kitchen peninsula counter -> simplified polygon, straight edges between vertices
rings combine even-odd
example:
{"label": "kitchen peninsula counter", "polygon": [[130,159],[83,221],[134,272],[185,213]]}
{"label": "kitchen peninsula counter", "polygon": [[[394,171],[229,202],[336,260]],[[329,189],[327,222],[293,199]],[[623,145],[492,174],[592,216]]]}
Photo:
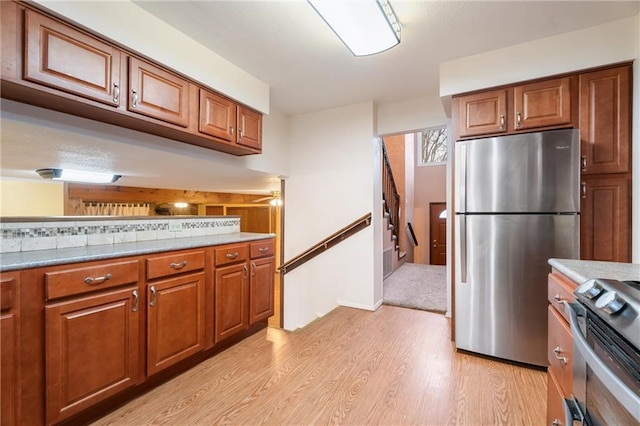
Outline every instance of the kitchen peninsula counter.
{"label": "kitchen peninsula counter", "polygon": [[582,283],[590,279],[599,278],[621,280],[640,280],[640,264],[599,261],[580,260],[570,259],[555,259],[551,258],[548,263],[559,272],[563,274],[578,284]]}
{"label": "kitchen peninsula counter", "polygon": [[99,260],[187,249],[227,244],[239,243],[274,238],[275,234],[261,233],[236,232],[226,234],[179,238],[132,242],[97,245],[80,247],[27,251],[8,253],[2,253],[0,260],[0,271],[2,272],[73,263]]}

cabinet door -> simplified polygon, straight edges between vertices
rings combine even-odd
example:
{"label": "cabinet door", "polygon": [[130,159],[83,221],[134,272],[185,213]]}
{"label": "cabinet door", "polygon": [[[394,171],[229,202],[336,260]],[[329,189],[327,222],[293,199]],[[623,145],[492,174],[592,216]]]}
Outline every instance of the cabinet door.
{"label": "cabinet door", "polygon": [[228,99],[204,89],[200,89],[199,132],[232,142],[235,135],[236,127],[236,104]]}
{"label": "cabinet door", "polygon": [[582,168],[583,174],[620,173],[630,171],[630,164],[629,153],[631,145],[630,120],[631,109],[630,98],[630,66],[580,74],[580,117]]}
{"label": "cabinet door", "polygon": [[548,382],[547,385],[547,425],[554,426],[571,426],[563,424],[565,419],[564,412],[563,398],[565,397],[562,392],[553,372],[549,371],[547,375]]}
{"label": "cabinet door", "polygon": [[245,330],[248,326],[248,295],[249,273],[247,263],[243,263],[217,268],[215,274],[215,339],[216,343],[241,331]]}
{"label": "cabinet door", "polygon": [[19,425],[17,406],[18,390],[18,374],[17,325],[15,307],[18,278],[17,274],[6,273],[0,279],[0,334],[2,338],[0,348],[0,426]]}
{"label": "cabinet door", "polygon": [[109,105],[120,106],[120,71],[121,51],[97,39],[30,10],[26,10],[25,15],[26,22],[25,27],[26,36],[25,43],[26,55],[24,65],[24,79],[71,93]]}
{"label": "cabinet door", "polygon": [[581,259],[620,262],[630,262],[630,203],[631,205],[630,178],[628,174],[620,175],[606,175],[582,176],[581,211]]}
{"label": "cabinet door", "polygon": [[105,294],[62,302],[45,307],[46,391],[46,416],[48,424],[57,422],[81,411],[136,384],[139,378],[138,363],[139,344],[138,313],[138,297],[134,287]]}
{"label": "cabinet door", "polygon": [[514,87],[515,125],[515,131],[526,130],[534,128],[567,124],[571,122],[570,79],[568,78],[555,79],[518,86]]}
{"label": "cabinet door", "polygon": [[459,119],[458,132],[460,137],[472,136],[506,132],[507,90],[501,89],[464,96],[457,98],[458,106],[458,115]]}
{"label": "cabinet door", "polygon": [[131,56],[129,62],[129,85],[128,110],[187,128],[189,124],[189,92],[191,83],[165,70]]}
{"label": "cabinet door", "polygon": [[151,375],[204,349],[204,313],[205,309],[204,286],[204,273],[198,273],[162,281],[147,285],[148,311],[148,374]]}
{"label": "cabinet door", "polygon": [[238,106],[237,111],[237,144],[260,150],[261,148],[262,115],[254,111]]}
{"label": "cabinet door", "polygon": [[269,318],[274,312],[274,286],[275,262],[273,257],[251,260],[250,298],[250,325],[258,321]]}

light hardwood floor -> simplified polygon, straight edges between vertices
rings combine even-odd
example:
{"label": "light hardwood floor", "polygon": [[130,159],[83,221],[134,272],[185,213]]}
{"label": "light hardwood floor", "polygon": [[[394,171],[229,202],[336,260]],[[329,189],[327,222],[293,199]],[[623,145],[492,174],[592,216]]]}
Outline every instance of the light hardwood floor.
{"label": "light hardwood floor", "polygon": [[293,333],[271,328],[263,330],[115,411],[95,423],[99,425],[193,425],[233,424],[242,425],[265,424],[282,425],[334,424],[355,425],[401,425],[408,424],[431,425],[544,425],[546,417],[546,372],[494,361],[456,351],[450,340],[449,322],[443,315],[383,305],[375,312],[340,307],[303,329]]}

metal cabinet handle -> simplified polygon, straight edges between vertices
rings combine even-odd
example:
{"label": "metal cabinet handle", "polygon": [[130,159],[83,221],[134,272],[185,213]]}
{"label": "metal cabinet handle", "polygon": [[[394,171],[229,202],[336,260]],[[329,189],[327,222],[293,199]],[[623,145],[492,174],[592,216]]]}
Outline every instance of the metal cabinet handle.
{"label": "metal cabinet handle", "polygon": [[243,266],[244,273],[243,277],[244,279],[248,278],[248,268],[246,264],[244,265]]}
{"label": "metal cabinet handle", "polygon": [[556,359],[557,359],[564,365],[566,365],[568,361],[567,357],[561,356],[558,355],[563,352],[559,346],[557,346],[557,347],[553,349],[553,353]]}
{"label": "metal cabinet handle", "polygon": [[113,92],[113,102],[115,103],[119,103],[119,99],[120,93],[119,85],[115,82],[113,84],[114,91]]}
{"label": "metal cabinet handle", "polygon": [[267,247],[262,247],[258,248],[258,250],[260,253],[264,253],[268,252],[269,248]]}
{"label": "metal cabinet handle", "polygon": [[151,286],[150,289],[151,293],[151,297],[150,306],[153,307],[156,305],[156,299],[157,293],[155,287],[156,286]]}
{"label": "metal cabinet handle", "polygon": [[521,114],[522,113],[518,112],[516,114],[516,127],[519,128],[521,127]]}
{"label": "metal cabinet handle", "polygon": [[557,294],[553,296],[553,299],[556,303],[563,304],[566,302],[566,299],[561,298],[559,295],[560,294]]}
{"label": "metal cabinet handle", "polygon": [[500,130],[504,130],[505,128],[505,118],[504,114],[501,114],[500,117]]}
{"label": "metal cabinet handle", "polygon": [[551,426],[562,426],[562,424],[559,419],[555,419],[551,422]]}
{"label": "metal cabinet handle", "polygon": [[251,266],[252,270],[251,275],[254,276],[256,275],[256,270],[257,266],[256,266],[255,262],[251,262]]}
{"label": "metal cabinet handle", "polygon": [[588,156],[585,155],[581,156],[581,170],[582,172],[586,172],[587,170],[587,157]]}
{"label": "metal cabinet handle", "polygon": [[105,276],[94,278],[90,277],[86,277],[84,280],[85,283],[89,285],[94,285],[99,284],[112,278],[112,274],[108,272]]}
{"label": "metal cabinet handle", "polygon": [[237,252],[233,253],[227,253],[226,256],[228,259],[234,259],[238,257],[239,255],[239,253]]}
{"label": "metal cabinet handle", "polygon": [[581,198],[586,199],[587,197],[587,186],[586,182],[581,182]]}
{"label": "metal cabinet handle", "polygon": [[136,312],[138,311],[139,297],[138,292],[137,290],[133,290],[132,294],[134,298],[134,303],[132,307],[132,312]]}
{"label": "metal cabinet handle", "polygon": [[234,132],[234,128],[233,126],[229,126],[230,135],[233,136]]}
{"label": "metal cabinet handle", "polygon": [[170,267],[177,270],[180,269],[184,268],[187,264],[187,261],[185,260],[179,263],[172,263],[171,262]]}
{"label": "metal cabinet handle", "polygon": [[132,89],[132,108],[136,108],[138,103],[138,94],[136,89]]}
{"label": "metal cabinet handle", "polygon": [[243,137],[243,128],[239,128],[238,130],[238,134],[239,136],[238,140],[241,140]]}

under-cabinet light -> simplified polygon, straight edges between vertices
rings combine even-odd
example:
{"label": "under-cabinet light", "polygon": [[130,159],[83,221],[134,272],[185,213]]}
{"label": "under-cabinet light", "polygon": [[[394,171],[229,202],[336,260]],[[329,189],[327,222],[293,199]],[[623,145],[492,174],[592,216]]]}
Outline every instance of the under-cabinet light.
{"label": "under-cabinet light", "polygon": [[333,0],[306,0],[329,26],[340,39],[355,56],[362,56],[375,54],[389,49],[400,43],[400,35],[401,29],[400,24],[388,0],[337,1]]}
{"label": "under-cabinet light", "polygon": [[180,209],[188,207],[188,203],[184,202],[178,202],[174,203],[174,205],[175,207]]}
{"label": "under-cabinet light", "polygon": [[42,178],[47,179],[73,182],[94,183],[112,183],[117,181],[122,176],[109,173],[104,173],[81,171],[64,169],[48,168],[35,170]]}

